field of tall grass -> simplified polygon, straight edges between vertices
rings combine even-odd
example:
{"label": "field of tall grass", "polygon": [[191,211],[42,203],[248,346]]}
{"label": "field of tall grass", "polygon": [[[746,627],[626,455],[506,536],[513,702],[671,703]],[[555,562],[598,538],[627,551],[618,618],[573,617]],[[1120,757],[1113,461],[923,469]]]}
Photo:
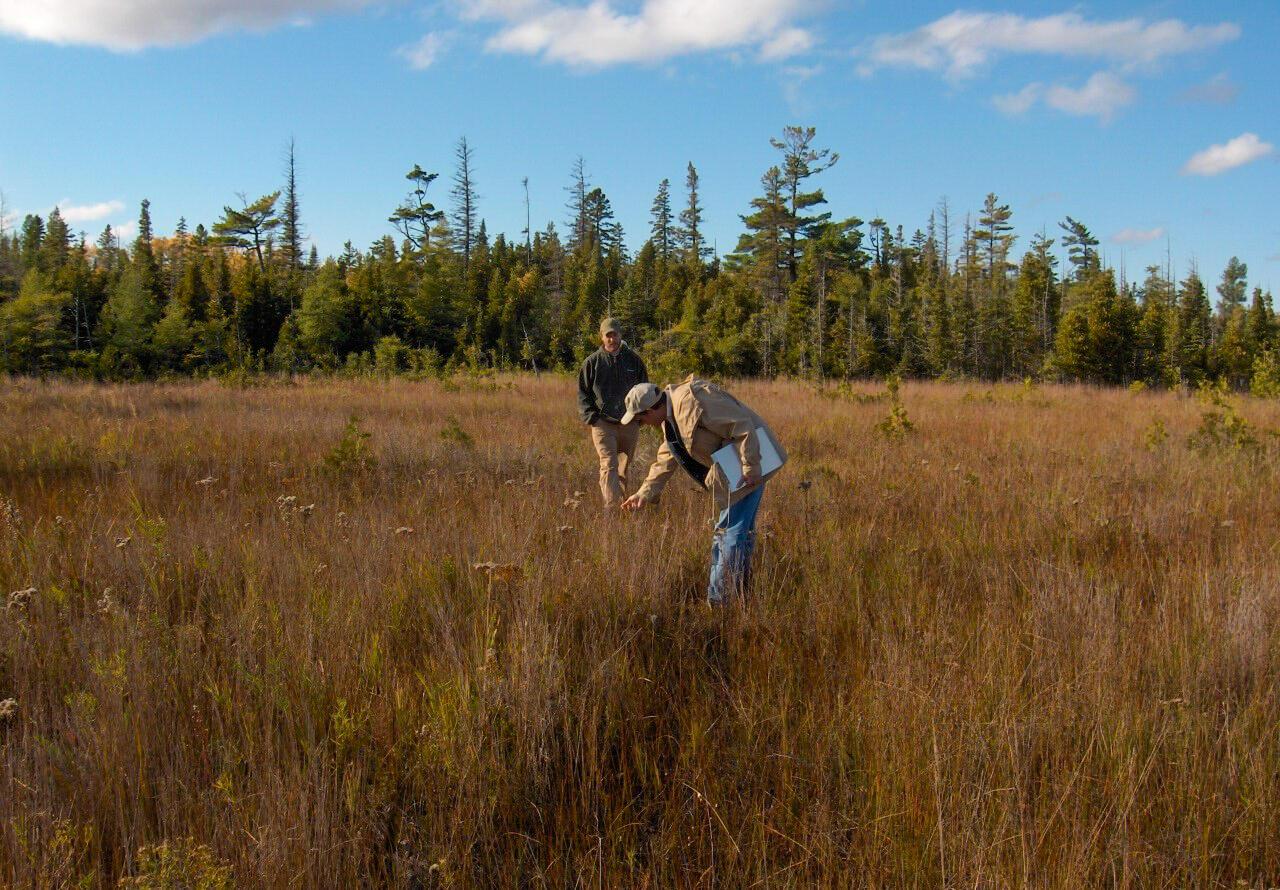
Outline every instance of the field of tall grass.
{"label": "field of tall grass", "polygon": [[[601,513],[593,452],[567,377],[298,383],[231,388],[214,383],[109,386],[6,380],[0,403],[0,884],[8,886],[216,886],[969,887],[1268,887],[1280,883],[1280,538],[1280,405],[1251,399],[1008,385],[904,384],[898,409],[876,383],[823,392],[797,382],[739,382],[731,389],[771,421],[793,458],[764,494],[752,594],[740,607],[711,612],[702,604],[710,543],[710,499],[673,482],[660,509],[629,516]],[[646,430],[640,474],[658,445]]]}

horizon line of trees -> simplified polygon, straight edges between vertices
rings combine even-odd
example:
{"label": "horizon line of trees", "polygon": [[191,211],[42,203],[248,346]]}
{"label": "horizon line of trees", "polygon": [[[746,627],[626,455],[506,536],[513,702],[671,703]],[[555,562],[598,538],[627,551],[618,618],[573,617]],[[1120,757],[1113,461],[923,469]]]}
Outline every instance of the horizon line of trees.
{"label": "horizon line of trees", "polygon": [[666,178],[656,186],[647,238],[633,255],[605,191],[591,181],[582,157],[571,168],[563,236],[554,221],[535,231],[528,214],[519,239],[489,235],[480,208],[473,148],[464,137],[457,143],[446,209],[435,204],[439,174],[412,166],[406,199],[387,216],[394,230],[362,251],[347,242],[341,255],[320,259],[314,246],[306,252],[293,144],[289,145],[281,189],[252,200],[243,195],[208,228],[181,220],[171,237],[154,235],[148,200],[141,201],[136,239],[126,249],[109,225],[94,242],[73,233],[56,207],[46,218],[28,214],[15,231],[6,231],[0,204],[0,373],[126,379],[232,371],[434,373],[457,368],[570,369],[596,347],[596,325],[605,314],[620,317],[632,342],[660,374],[793,375],[819,381],[883,376],[998,379],[1034,377],[1105,384],[1194,385],[1213,380],[1272,392],[1280,385],[1280,332],[1269,292],[1249,287],[1247,266],[1233,256],[1217,281],[1215,305],[1194,263],[1179,281],[1169,264],[1147,267],[1142,281],[1117,280],[1086,224],[1067,215],[1052,238],[1040,231],[1018,256],[1011,207],[989,193],[980,211],[956,220],[945,198],[919,229],[832,214],[818,179],[840,156],[817,145],[814,127],[788,126],[771,144],[778,154],[741,219],[744,230],[733,253],[716,257],[706,240],[697,168],[690,161],[679,199]]}

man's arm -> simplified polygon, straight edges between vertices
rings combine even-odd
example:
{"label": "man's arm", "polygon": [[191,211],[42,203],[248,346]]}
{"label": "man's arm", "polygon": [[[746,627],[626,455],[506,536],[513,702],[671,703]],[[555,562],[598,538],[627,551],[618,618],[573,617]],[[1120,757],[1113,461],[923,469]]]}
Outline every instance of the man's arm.
{"label": "man's arm", "polygon": [[636,361],[638,365],[638,383],[644,383],[649,382],[646,365],[638,353],[635,353]]}
{"label": "man's arm", "polygon": [[589,358],[583,363],[578,376],[578,399],[581,419],[588,425],[594,424],[599,417],[601,412],[597,403],[593,387],[594,381],[594,364]]}
{"label": "man's arm", "polygon": [[642,485],[633,497],[638,501],[639,505],[656,503],[671,476],[679,467],[678,461],[664,439]]}

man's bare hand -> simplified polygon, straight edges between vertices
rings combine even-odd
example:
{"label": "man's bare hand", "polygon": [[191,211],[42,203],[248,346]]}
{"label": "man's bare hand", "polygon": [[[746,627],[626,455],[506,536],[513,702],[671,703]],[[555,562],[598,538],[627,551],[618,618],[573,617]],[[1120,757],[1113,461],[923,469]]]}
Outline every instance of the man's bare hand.
{"label": "man's bare hand", "polygon": [[633,512],[646,506],[645,500],[644,502],[637,493],[625,499],[620,506],[623,511],[629,512]]}
{"label": "man's bare hand", "polygon": [[758,470],[752,469],[744,471],[738,487],[740,489],[744,489],[752,487],[759,483],[761,480]]}

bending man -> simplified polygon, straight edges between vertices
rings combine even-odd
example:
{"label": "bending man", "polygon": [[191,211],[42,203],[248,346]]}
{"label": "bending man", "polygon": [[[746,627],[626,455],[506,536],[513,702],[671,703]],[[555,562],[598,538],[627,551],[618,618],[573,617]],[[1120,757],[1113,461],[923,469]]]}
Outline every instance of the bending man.
{"label": "bending man", "polygon": [[601,347],[585,359],[580,371],[578,381],[580,417],[590,427],[592,440],[599,459],[599,481],[605,507],[617,507],[622,500],[628,467],[634,456],[640,426],[619,419],[625,411],[624,400],[629,390],[637,384],[648,381],[647,370],[639,355],[622,340],[619,323],[614,318],[606,318],[600,325]]}
{"label": "bending man", "polygon": [[[707,597],[712,605],[722,604],[728,595],[745,591],[749,575],[756,517],[766,482],[786,460],[785,451],[759,415],[720,387],[692,376],[662,391],[652,384],[636,385],[627,395],[623,424],[635,419],[644,425],[662,427],[664,440],[641,488],[621,505],[626,511],[635,510],[657,502],[671,474],[681,468],[713,496],[713,504],[721,509],[713,537],[712,560]],[[732,443],[743,471],[741,481],[731,490],[724,469],[711,455]],[[766,472],[762,466],[760,435],[766,436],[778,458]]]}

